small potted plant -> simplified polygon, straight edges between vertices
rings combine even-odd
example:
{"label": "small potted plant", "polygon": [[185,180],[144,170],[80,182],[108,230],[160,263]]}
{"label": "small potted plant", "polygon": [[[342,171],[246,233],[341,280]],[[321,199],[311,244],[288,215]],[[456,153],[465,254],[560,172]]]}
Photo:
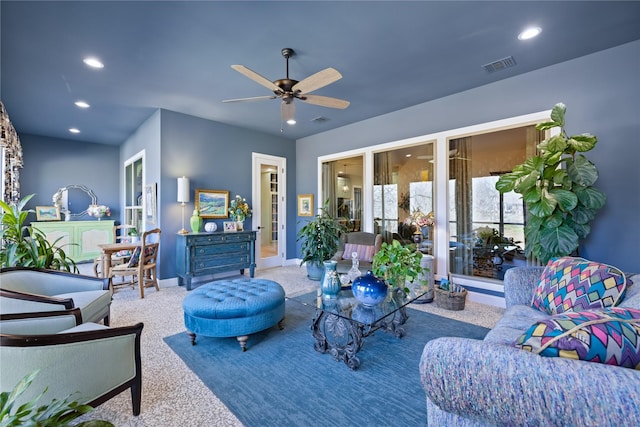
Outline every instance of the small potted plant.
{"label": "small potted plant", "polygon": [[297,240],[302,241],[301,250],[301,265],[306,263],[308,277],[312,280],[320,280],[324,269],[323,262],[328,260],[337,252],[339,244],[339,237],[341,233],[346,232],[346,227],[338,222],[328,211],[328,200],[318,214],[298,231]]}
{"label": "small potted plant", "polygon": [[416,250],[413,244],[403,246],[397,239],[390,243],[382,242],[381,249],[373,256],[372,265],[374,275],[384,279],[389,286],[403,290],[407,295],[410,291],[406,286],[406,282],[413,282],[418,276],[422,269],[421,262],[423,254]]}
{"label": "small potted plant", "polygon": [[139,233],[136,226],[132,226],[127,233],[129,237],[131,242],[134,243],[138,242],[140,240]]}

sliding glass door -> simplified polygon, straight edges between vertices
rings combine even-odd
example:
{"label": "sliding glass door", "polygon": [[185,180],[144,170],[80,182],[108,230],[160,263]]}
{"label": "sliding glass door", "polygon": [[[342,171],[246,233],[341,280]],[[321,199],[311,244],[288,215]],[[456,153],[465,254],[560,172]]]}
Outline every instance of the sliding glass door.
{"label": "sliding glass door", "polygon": [[327,202],[327,210],[333,216],[338,218],[346,226],[349,231],[362,231],[363,203],[363,195],[362,191],[363,183],[363,156],[356,156],[324,162],[322,164],[322,196],[324,200],[318,200],[318,206],[322,207],[325,202]]}

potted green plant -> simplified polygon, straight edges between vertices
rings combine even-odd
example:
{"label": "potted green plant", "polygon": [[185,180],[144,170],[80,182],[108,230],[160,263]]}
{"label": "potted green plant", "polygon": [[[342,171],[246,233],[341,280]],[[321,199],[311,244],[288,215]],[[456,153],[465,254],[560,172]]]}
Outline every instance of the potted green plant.
{"label": "potted green plant", "polygon": [[586,238],[590,232],[590,223],[595,217],[596,212],[606,204],[606,197],[603,192],[593,187],[598,177],[598,172],[594,164],[581,153],[590,151],[597,144],[597,137],[588,133],[569,136],[565,130],[565,118],[566,108],[564,104],[558,103],[552,108],[551,121],[536,125],[537,130],[546,130],[559,127],[560,133],[545,140],[538,146],[540,153],[514,168],[512,172],[502,175],[496,183],[496,189],[502,193],[513,191],[522,194],[528,213],[525,229],[526,254],[535,256],[541,263],[546,264],[550,258],[571,255],[577,251],[580,239]]}
{"label": "potted green plant", "polygon": [[36,229],[25,224],[28,214],[35,211],[23,209],[34,194],[30,194],[15,204],[10,205],[0,200],[0,238],[2,245],[0,252],[0,267],[7,267],[20,266],[69,271],[75,273],[79,272],[75,262],[69,258],[61,247],[55,246],[61,237],[51,244],[43,233]]}
{"label": "potted green plant", "polygon": [[[71,422],[94,409],[88,405],[82,405],[75,401],[71,401],[71,396],[61,400],[54,399],[48,404],[37,406],[38,401],[46,391],[46,389],[32,400],[21,405],[14,410],[15,402],[28,388],[39,371],[35,371],[20,380],[13,390],[0,393],[0,426],[54,426],[58,427],[71,426]],[[74,425],[78,427],[113,427],[112,423],[100,420],[89,420]]]}
{"label": "potted green plant", "polygon": [[382,243],[381,248],[374,256],[372,260],[372,270],[375,276],[383,278],[389,286],[404,290],[405,294],[410,291],[406,286],[406,282],[413,282],[418,276],[421,270],[422,253],[416,250],[413,244],[403,246],[398,240],[393,240],[390,244],[386,242]]}
{"label": "potted green plant", "polygon": [[301,266],[306,262],[308,278],[312,280],[320,280],[324,268],[323,262],[328,260],[337,252],[339,244],[339,237],[341,233],[346,232],[346,227],[334,218],[328,211],[328,199],[327,201],[316,216],[305,224],[298,232],[297,237],[297,241],[302,241],[301,248]]}

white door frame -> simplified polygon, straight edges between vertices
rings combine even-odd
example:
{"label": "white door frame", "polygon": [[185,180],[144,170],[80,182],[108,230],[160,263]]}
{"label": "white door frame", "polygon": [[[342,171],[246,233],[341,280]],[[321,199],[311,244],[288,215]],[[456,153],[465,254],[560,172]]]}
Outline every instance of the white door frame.
{"label": "white door frame", "polygon": [[[252,229],[257,231],[255,260],[256,258],[257,269],[275,267],[284,265],[286,254],[286,164],[286,158],[253,152],[252,155],[252,200],[253,204],[252,225]],[[260,228],[261,224],[261,168],[262,164],[275,165],[278,167],[278,188],[277,192],[278,198],[278,210],[279,214],[278,221],[279,224],[277,244],[278,248],[277,255],[273,257],[265,258],[261,258],[260,238],[262,231]]]}

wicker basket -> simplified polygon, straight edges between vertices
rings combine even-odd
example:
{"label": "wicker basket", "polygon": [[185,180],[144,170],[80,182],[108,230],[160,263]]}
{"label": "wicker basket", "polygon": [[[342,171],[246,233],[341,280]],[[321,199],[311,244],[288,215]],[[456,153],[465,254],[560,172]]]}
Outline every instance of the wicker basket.
{"label": "wicker basket", "polygon": [[465,302],[468,290],[464,289],[460,292],[453,292],[441,289],[439,286],[435,286],[435,302],[436,306],[444,309],[456,311],[463,310],[465,306]]}

